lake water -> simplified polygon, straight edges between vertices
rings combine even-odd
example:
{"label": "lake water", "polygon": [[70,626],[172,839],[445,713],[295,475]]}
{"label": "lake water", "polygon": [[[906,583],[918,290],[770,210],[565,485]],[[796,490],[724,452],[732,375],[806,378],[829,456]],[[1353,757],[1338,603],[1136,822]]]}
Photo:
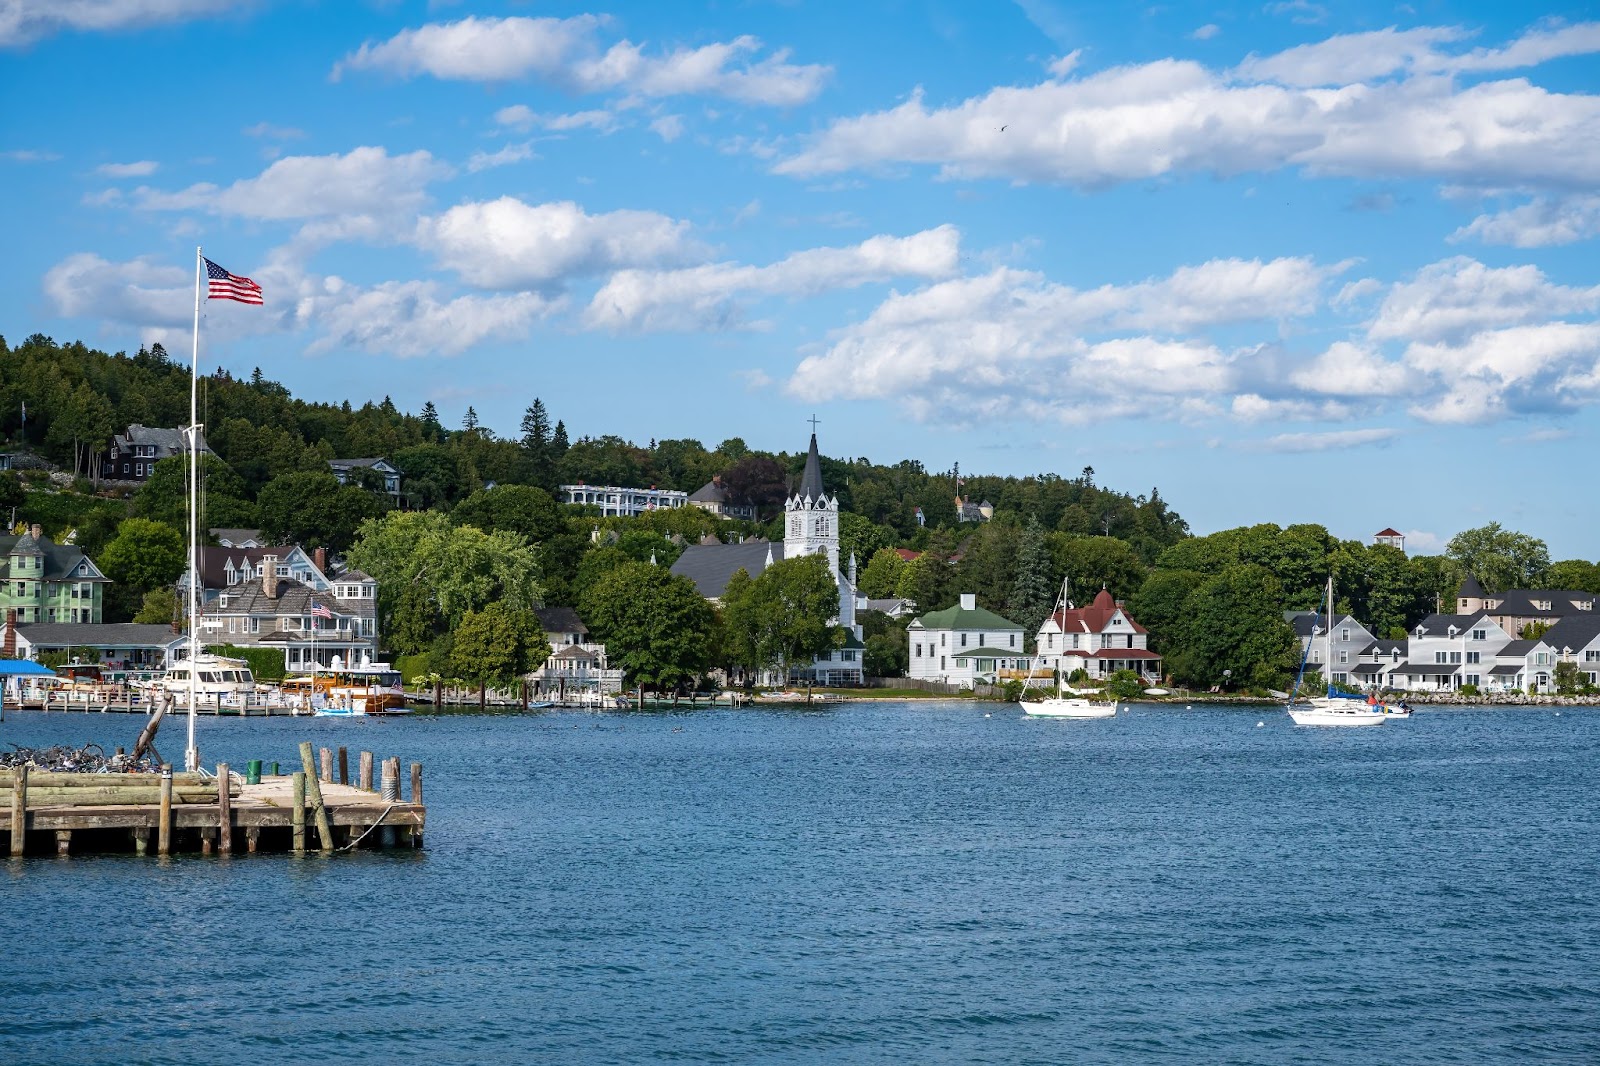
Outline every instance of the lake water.
{"label": "lake water", "polygon": [[[423,761],[429,814],[426,850],[336,857],[32,858],[4,866],[0,882],[0,1063],[388,1062],[1469,1063],[1600,1062],[1600,711],[1575,708],[1420,710],[1412,720],[1357,730],[1298,729],[1270,709],[1135,707],[1111,722],[1030,721],[1005,704],[887,703],[806,711],[418,716],[400,720],[202,719],[197,726],[205,761],[292,760],[299,740]],[[0,744],[132,744],[138,718],[9,712]],[[167,724],[164,748],[180,752],[182,721]]]}

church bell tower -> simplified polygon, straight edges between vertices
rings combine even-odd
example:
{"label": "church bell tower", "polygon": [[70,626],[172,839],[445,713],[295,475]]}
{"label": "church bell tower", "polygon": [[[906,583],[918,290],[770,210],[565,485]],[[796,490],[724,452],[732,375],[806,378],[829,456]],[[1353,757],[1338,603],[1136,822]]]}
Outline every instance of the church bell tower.
{"label": "church bell tower", "polygon": [[799,487],[786,503],[785,516],[784,558],[789,559],[808,554],[825,554],[832,573],[839,573],[839,518],[837,497],[829,497],[823,488],[814,419],[804,472]]}

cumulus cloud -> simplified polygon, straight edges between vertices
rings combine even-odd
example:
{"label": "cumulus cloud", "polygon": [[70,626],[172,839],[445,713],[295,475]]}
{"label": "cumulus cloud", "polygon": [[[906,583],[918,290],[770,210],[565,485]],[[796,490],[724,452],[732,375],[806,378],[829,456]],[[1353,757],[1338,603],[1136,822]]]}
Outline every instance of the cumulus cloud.
{"label": "cumulus cloud", "polygon": [[420,219],[415,240],[435,255],[441,264],[475,286],[497,289],[539,287],[570,277],[628,268],[672,264],[699,253],[697,245],[689,238],[687,223],[649,211],[621,210],[592,216],[571,201],[531,205],[509,196],[492,201],[460,204],[437,216]]}
{"label": "cumulus cloud", "polygon": [[177,327],[191,320],[195,280],[192,271],[142,258],[124,262],[111,262],[91,253],[79,253],[67,257],[48,271],[43,278],[43,291],[57,314],[70,317],[84,316],[132,326]]}
{"label": "cumulus cloud", "polygon": [[[1050,282],[1037,274],[1002,267],[982,276],[940,281],[916,292],[891,295],[863,321],[840,332],[827,351],[804,358],[787,384],[792,393],[805,396],[821,389],[902,401],[923,417],[974,415],[1008,409],[1023,416],[1079,423],[1125,415],[1204,415],[1214,412],[1216,401],[1265,390],[1247,384],[1256,353],[1225,349],[1201,334],[1213,327],[1307,313],[1319,306],[1317,291],[1340,267],[1318,267],[1306,259],[1266,261],[1219,260],[1129,285],[1080,290]],[[1325,400],[1301,408],[1301,415],[1324,415],[1331,409]],[[1246,400],[1240,414],[1249,415],[1252,401]]]}
{"label": "cumulus cloud", "polygon": [[619,128],[621,123],[617,114],[607,109],[594,109],[565,114],[541,114],[524,105],[519,104],[502,108],[496,112],[494,118],[501,125],[525,132],[536,127],[556,131],[565,131],[586,128],[609,134]]}
{"label": "cumulus cloud", "polygon": [[136,28],[160,23],[182,21],[255,6],[254,0],[5,0],[0,5],[0,47],[21,46],[62,31],[103,31]]}
{"label": "cumulus cloud", "polygon": [[1479,332],[1458,343],[1416,343],[1408,346],[1404,358],[1408,365],[1431,376],[1443,391],[1421,398],[1409,408],[1415,416],[1434,423],[1479,423],[1509,416],[1571,410],[1600,398],[1600,323],[1552,322]]}
{"label": "cumulus cloud", "polygon": [[458,355],[487,341],[523,338],[536,321],[546,316],[561,305],[536,293],[470,295],[442,298],[438,284],[427,281],[386,282],[369,288],[351,288],[338,285],[306,310],[321,335],[308,348],[312,353],[351,349],[406,358]]}
{"label": "cumulus cloud", "polygon": [[204,182],[172,193],[144,187],[135,190],[136,204],[149,210],[202,211],[213,214],[265,220],[306,219],[345,215],[367,217],[415,210],[423,203],[426,184],[449,176],[452,169],[423,150],[392,157],[381,147],[363,146],[342,155],[289,156],[275,162],[255,178],[242,179],[224,187]]}
{"label": "cumulus cloud", "polygon": [[960,236],[955,227],[947,225],[904,238],[877,236],[847,248],[821,248],[802,251],[767,266],[718,263],[665,271],[624,270],[617,273],[595,295],[584,318],[589,326],[619,330],[705,329],[726,326],[736,319],[739,298],[763,295],[803,296],[903,277],[944,278],[957,272]]}
{"label": "cumulus cloud", "polygon": [[1368,333],[1379,341],[1396,339],[1429,343],[1456,343],[1483,330],[1550,319],[1572,313],[1591,313],[1600,307],[1600,286],[1584,289],[1553,285],[1535,265],[1493,268],[1466,257],[1457,257],[1424,267],[1413,280],[1396,284],[1389,290]]}
{"label": "cumulus cloud", "polygon": [[1212,70],[1196,62],[1168,59],[1018,87],[999,87],[949,106],[930,106],[919,91],[893,109],[838,119],[773,169],[800,177],[909,164],[934,165],[944,177],[1006,179],[1094,188],[1177,173],[1233,174],[1298,166],[1312,173],[1451,180],[1480,185],[1587,187],[1600,169],[1600,96],[1548,91],[1522,78],[1465,85],[1440,70],[1496,70],[1553,56],[1600,51],[1597,23],[1530,35],[1503,50],[1451,55],[1441,50],[1465,35],[1449,27],[1345,35],[1264,58],[1251,57],[1232,71]]}
{"label": "cumulus cloud", "polygon": [[96,173],[113,178],[144,177],[155,173],[159,166],[157,162],[147,160],[127,163],[109,163],[100,165],[96,169]]}
{"label": "cumulus cloud", "polygon": [[1558,198],[1536,198],[1517,207],[1491,214],[1478,215],[1471,223],[1452,234],[1451,240],[1456,242],[1475,238],[1485,243],[1527,248],[1568,244],[1600,236],[1600,195],[1578,195]]}
{"label": "cumulus cloud", "polygon": [[592,14],[569,18],[473,17],[406,30],[383,42],[368,42],[336,64],[331,75],[336,81],[347,71],[371,70],[403,77],[426,75],[447,80],[498,82],[534,79],[574,93],[620,91],[642,96],[711,95],[753,104],[791,106],[812,100],[821,90],[830,72],[826,66],[791,64],[784,50],[756,58],[764,46],[753,36],[650,55],[643,46],[623,39],[605,47],[599,37],[609,20]]}

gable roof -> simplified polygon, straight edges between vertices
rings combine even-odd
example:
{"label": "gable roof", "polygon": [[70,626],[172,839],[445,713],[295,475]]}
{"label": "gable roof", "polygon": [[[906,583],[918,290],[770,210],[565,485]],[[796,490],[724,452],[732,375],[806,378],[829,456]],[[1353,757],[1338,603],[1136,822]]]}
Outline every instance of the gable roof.
{"label": "gable roof", "polygon": [[137,647],[164,648],[188,639],[185,635],[173,632],[171,625],[130,623],[35,623],[15,626],[17,634],[32,646],[60,646],[107,648]]}
{"label": "gable roof", "polygon": [[963,609],[958,605],[919,616],[910,624],[926,630],[932,629],[951,630],[1011,630],[1022,631],[1021,626],[981,607]]}
{"label": "gable roof", "polygon": [[1133,633],[1148,633],[1146,629],[1138,624],[1113,598],[1103,587],[1088,607],[1058,609],[1046,621],[1054,621],[1062,633],[1102,633],[1120,609]]}
{"label": "gable roof", "polygon": [[362,617],[365,612],[291,578],[278,578],[276,598],[267,597],[260,580],[241,581],[227,588],[229,604],[226,608],[208,607],[208,613],[215,615],[310,616],[313,599],[337,616]]}
{"label": "gable roof", "polygon": [[[1570,590],[1540,590],[1512,589],[1492,598],[1495,602],[1494,613],[1504,616],[1558,618],[1579,613],[1575,603],[1588,602],[1590,606],[1589,611],[1594,611],[1597,597],[1592,593]],[[1535,600],[1550,603],[1550,608],[1542,608],[1535,605]]]}
{"label": "gable roof", "polygon": [[[284,546],[241,548],[213,546],[201,546],[197,551],[197,560],[202,588],[213,590],[225,589],[253,574],[265,556],[273,555],[281,562],[285,562],[290,554],[296,550],[296,546]],[[227,577],[230,565],[234,573],[232,578]],[[314,562],[307,558],[307,562],[314,566]]]}
{"label": "gable roof", "polygon": [[698,544],[688,546],[670,568],[672,574],[688,577],[706,599],[718,599],[723,595],[734,572],[743,567],[752,578],[764,572],[769,551],[774,562],[784,559],[784,546],[782,542],[751,539],[739,544]]}
{"label": "gable roof", "polygon": [[1391,527],[1380,531],[1373,536],[1377,537],[1400,537],[1404,535]]}
{"label": "gable roof", "polygon": [[1537,646],[1540,641],[1530,640],[1514,640],[1509,642],[1495,653],[1501,656],[1525,656]]}
{"label": "gable roof", "polygon": [[1458,632],[1468,629],[1476,619],[1485,617],[1485,613],[1481,611],[1474,614],[1431,614],[1412,630],[1422,629],[1426,635],[1435,636],[1446,635],[1449,628],[1454,627]]}
{"label": "gable roof", "polygon": [[384,457],[370,457],[366,458],[334,459],[328,461],[330,467],[335,469],[372,468],[380,464],[391,469],[392,465]]}
{"label": "gable roof", "polygon": [[[134,446],[152,446],[155,450],[155,458],[159,459],[186,453],[183,429],[174,428],[148,427],[136,423],[129,425],[123,434],[114,435],[114,442],[121,448],[130,448]],[[198,438],[198,450],[202,453],[211,453],[202,428]]]}
{"label": "gable roof", "polygon": [[253,541],[260,545],[262,541],[261,531],[257,529],[212,528],[207,531],[224,546],[242,546],[247,542]]}
{"label": "gable roof", "polygon": [[[19,536],[0,536],[0,575],[9,575],[11,554],[43,556],[43,580],[50,581],[70,579],[81,581],[107,581],[91,560],[87,560],[82,550],[74,545],[58,544],[42,535],[35,539],[29,532]],[[73,576],[73,571],[86,560],[91,573]],[[29,572],[27,576],[31,581],[37,576]]]}
{"label": "gable roof", "polygon": [[1576,649],[1586,648],[1600,637],[1600,617],[1590,611],[1566,616],[1551,626],[1540,639],[1545,643],[1558,650],[1567,648]]}
{"label": "gable roof", "polygon": [[533,611],[545,632],[587,634],[589,631],[574,608],[557,606],[537,608]]}

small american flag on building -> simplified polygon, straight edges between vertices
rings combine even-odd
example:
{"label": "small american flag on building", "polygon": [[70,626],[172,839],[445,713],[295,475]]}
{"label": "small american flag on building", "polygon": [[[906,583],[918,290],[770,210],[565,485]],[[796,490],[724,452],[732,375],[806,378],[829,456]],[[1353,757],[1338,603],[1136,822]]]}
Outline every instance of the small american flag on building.
{"label": "small american flag on building", "polygon": [[208,297],[212,299],[227,299],[258,306],[264,303],[261,286],[249,278],[235,275],[208,259],[203,259],[209,280]]}
{"label": "small american flag on building", "polygon": [[314,617],[332,620],[334,616],[330,609],[326,606],[317,601],[311,600],[310,613]]}

